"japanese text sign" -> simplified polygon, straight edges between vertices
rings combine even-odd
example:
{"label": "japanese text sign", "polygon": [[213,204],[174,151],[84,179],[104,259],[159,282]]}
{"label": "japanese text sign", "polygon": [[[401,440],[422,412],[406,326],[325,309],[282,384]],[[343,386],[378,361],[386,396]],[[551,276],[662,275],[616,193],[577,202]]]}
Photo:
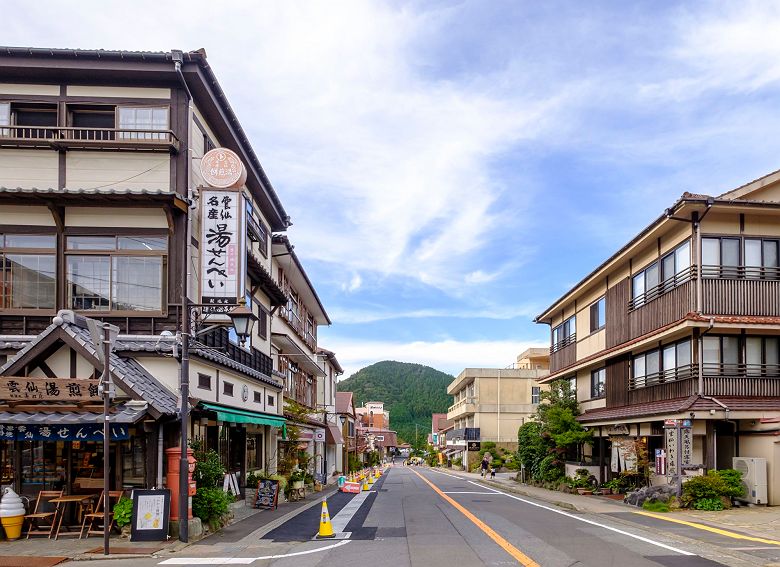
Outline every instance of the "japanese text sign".
{"label": "japanese text sign", "polygon": [[4,376],[0,378],[0,399],[12,401],[99,401],[101,397],[98,390],[99,380],[50,378],[39,378]]}
{"label": "japanese text sign", "polygon": [[204,314],[227,313],[233,307],[224,307],[236,304],[243,293],[243,245],[244,239],[241,230],[240,216],[242,212],[240,205],[242,197],[239,192],[227,191],[203,190],[201,194],[202,201],[201,268],[201,303],[209,305],[203,309]]}
{"label": "japanese text sign", "polygon": [[[91,424],[11,425],[0,424],[0,439],[4,440],[37,441],[103,441],[103,426],[99,423]],[[124,424],[111,424],[109,428],[111,441],[116,441],[129,439],[129,427]]]}

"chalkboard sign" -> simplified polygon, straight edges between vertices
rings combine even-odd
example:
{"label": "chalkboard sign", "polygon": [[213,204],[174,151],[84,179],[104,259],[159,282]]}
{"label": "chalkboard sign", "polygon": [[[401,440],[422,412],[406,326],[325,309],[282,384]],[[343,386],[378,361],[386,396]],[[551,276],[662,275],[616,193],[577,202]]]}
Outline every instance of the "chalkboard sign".
{"label": "chalkboard sign", "polygon": [[151,490],[134,489],[132,493],[132,510],[131,541],[166,541],[168,536],[170,511],[171,493],[169,489]]}
{"label": "chalkboard sign", "polygon": [[279,480],[265,479],[258,482],[258,487],[254,506],[255,508],[272,509],[276,509],[278,505]]}

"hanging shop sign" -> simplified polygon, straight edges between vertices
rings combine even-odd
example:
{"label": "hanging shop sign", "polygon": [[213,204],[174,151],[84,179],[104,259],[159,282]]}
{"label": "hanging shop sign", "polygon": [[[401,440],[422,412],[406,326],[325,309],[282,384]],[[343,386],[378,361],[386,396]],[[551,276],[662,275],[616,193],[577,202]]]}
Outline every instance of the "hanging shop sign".
{"label": "hanging shop sign", "polygon": [[242,196],[236,191],[202,190],[201,195],[202,205],[201,262],[201,302],[207,306],[203,308],[203,315],[219,315],[208,318],[210,322],[221,320],[229,321],[227,314],[243,295],[245,262],[244,253],[244,238],[241,220],[244,212],[241,206]]}
{"label": "hanging shop sign", "polygon": [[325,429],[321,428],[319,428],[314,430],[314,440],[317,442],[325,442],[326,440],[326,434]]}
{"label": "hanging shop sign", "polygon": [[[5,440],[34,441],[100,441],[104,440],[102,424],[96,423],[95,424],[31,425],[6,425],[0,424],[0,439]],[[111,441],[129,440],[129,425],[113,424],[109,427]]]}
{"label": "hanging shop sign", "polygon": [[200,169],[201,174],[205,182],[212,187],[223,189],[234,188],[239,188],[245,183],[247,175],[246,169],[236,153],[226,148],[216,148],[207,152],[201,160]]}
{"label": "hanging shop sign", "polygon": [[0,400],[17,401],[98,401],[102,399],[98,390],[99,380],[83,379],[39,378],[4,376],[0,378]]}

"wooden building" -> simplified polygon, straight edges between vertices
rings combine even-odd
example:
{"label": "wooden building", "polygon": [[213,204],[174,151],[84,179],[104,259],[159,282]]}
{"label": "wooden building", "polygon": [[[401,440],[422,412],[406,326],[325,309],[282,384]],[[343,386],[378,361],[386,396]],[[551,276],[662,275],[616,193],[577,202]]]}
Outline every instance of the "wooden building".
{"label": "wooden building", "polygon": [[[717,197],[686,193],[645,229],[537,317],[536,321],[551,326],[550,373],[547,382],[566,377],[576,383],[576,394],[583,412],[579,420],[594,431],[596,438],[590,462],[604,478],[621,470],[623,460],[617,449],[629,441],[641,441],[648,450],[654,482],[666,482],[670,471],[663,470],[664,460],[677,450],[665,442],[667,420],[681,420],[690,427],[691,445],[682,463],[701,470],[732,468],[734,457],[766,458],[769,502],[780,504],[780,447],[777,436],[780,408],[780,175],[777,171]],[[663,459],[653,466],[655,456]]]}

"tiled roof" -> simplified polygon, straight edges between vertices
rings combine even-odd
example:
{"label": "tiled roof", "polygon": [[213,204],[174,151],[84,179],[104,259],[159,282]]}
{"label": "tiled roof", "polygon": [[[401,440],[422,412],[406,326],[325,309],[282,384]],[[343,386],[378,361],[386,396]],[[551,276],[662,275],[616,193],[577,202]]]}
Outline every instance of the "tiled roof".
{"label": "tiled roof", "polygon": [[352,403],[353,396],[353,392],[336,392],[336,413],[348,413],[352,410],[353,402]]}
{"label": "tiled roof", "polygon": [[[78,412],[68,411],[64,412],[52,411],[21,412],[7,411],[0,411],[0,423],[14,425],[33,424],[46,425],[103,423],[103,412]],[[114,408],[109,419],[110,423],[123,424],[132,424],[141,419],[146,412],[146,404],[137,405],[124,403]]]}
{"label": "tiled roof", "polygon": [[[656,401],[648,403],[598,409],[586,411],[576,419],[581,422],[586,422],[657,416],[667,414],[675,414],[686,411],[707,411],[713,409],[721,412],[724,408],[714,400],[695,395],[687,397]],[[726,397],[719,396],[715,398],[731,411],[764,410],[780,410],[780,397]]]}
{"label": "tiled roof", "polygon": [[0,193],[15,193],[33,194],[56,195],[93,195],[97,194],[106,195],[166,195],[175,196],[175,192],[155,189],[144,189],[113,187],[89,188],[91,189],[77,188],[67,188],[23,187],[10,187],[0,186]]}
{"label": "tiled roof", "polygon": [[[115,344],[115,350],[122,352],[149,352],[161,354],[172,354],[176,346],[176,337],[172,337],[149,335],[120,335]],[[195,341],[190,348],[190,355],[200,357],[233,369],[272,386],[281,387],[279,381],[233,359],[221,352]]]}
{"label": "tiled roof", "polygon": [[19,350],[25,347],[28,343],[34,339],[36,335],[4,335],[0,337],[0,350],[11,349]]}
{"label": "tiled roof", "polygon": [[[136,396],[146,401],[157,412],[161,414],[172,414],[176,412],[177,406],[176,396],[134,360],[119,356],[115,351],[110,354],[110,366],[112,373],[119,381],[122,388],[127,389]],[[26,356],[29,351],[59,328],[75,341],[97,361],[99,357],[91,338],[89,331],[80,324],[86,319],[67,311],[60,311],[57,316],[63,320],[60,324],[53,323],[27,344],[4,364],[0,368],[1,375],[16,362]]]}

